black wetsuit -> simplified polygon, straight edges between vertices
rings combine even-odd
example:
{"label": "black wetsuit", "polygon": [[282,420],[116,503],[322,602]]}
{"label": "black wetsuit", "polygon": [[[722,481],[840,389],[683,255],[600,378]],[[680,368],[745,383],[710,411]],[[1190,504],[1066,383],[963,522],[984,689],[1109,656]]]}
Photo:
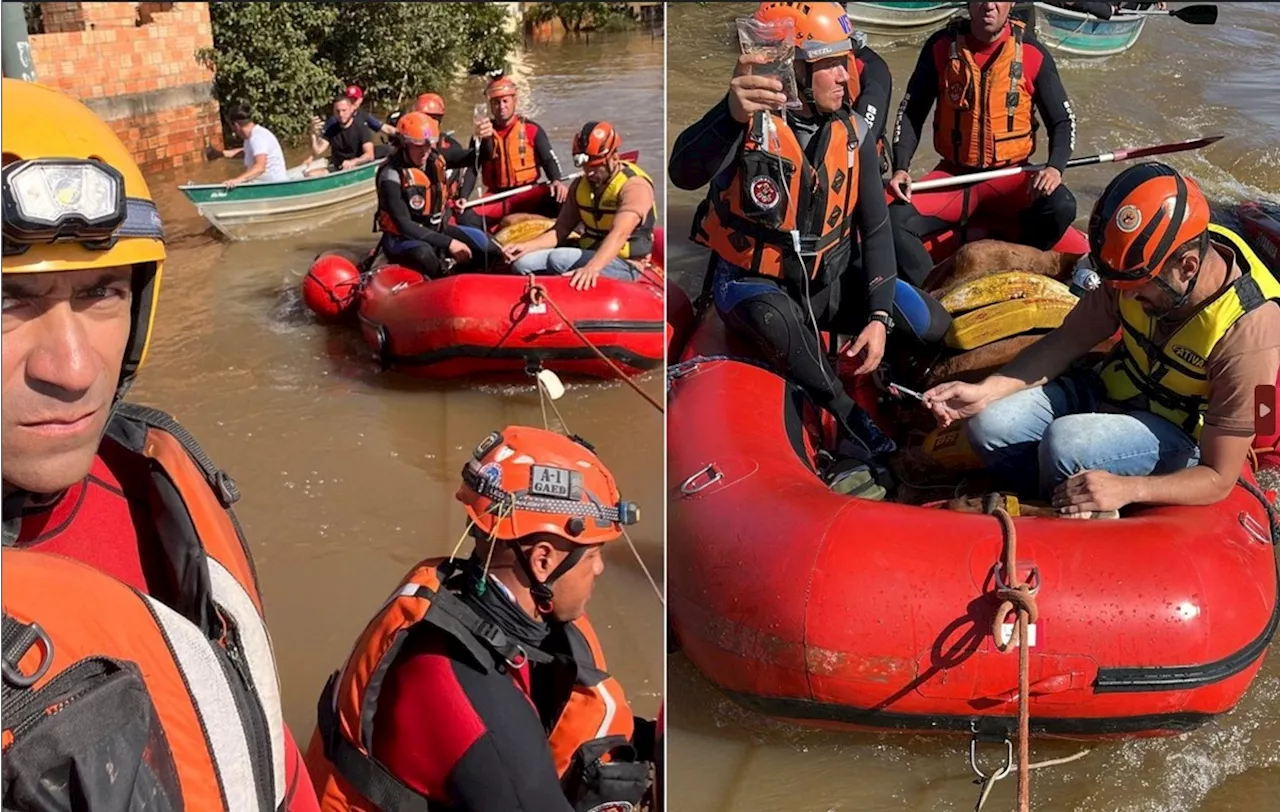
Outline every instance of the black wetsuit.
{"label": "black wetsuit", "polygon": [[[870,421],[847,393],[819,345],[814,326],[846,335],[858,335],[874,310],[893,314],[897,334],[907,334],[926,342],[940,341],[951,323],[946,311],[932,297],[897,280],[894,248],[881,178],[875,170],[879,161],[874,140],[868,137],[859,146],[858,204],[853,214],[860,240],[851,239],[828,250],[807,290],[768,277],[748,276],[721,260],[714,271],[714,302],[727,326],[752,339],[772,362],[807,390],[819,405],[827,409],[872,446],[880,444],[878,432],[859,430]],[[676,187],[693,190],[710,182],[736,147],[745,127],[731,117],[727,97],[677,138],[669,166],[670,180]],[[837,121],[832,115],[810,123],[789,115],[788,121],[812,161],[824,139],[816,136]],[[876,453],[889,450],[881,444]]]}

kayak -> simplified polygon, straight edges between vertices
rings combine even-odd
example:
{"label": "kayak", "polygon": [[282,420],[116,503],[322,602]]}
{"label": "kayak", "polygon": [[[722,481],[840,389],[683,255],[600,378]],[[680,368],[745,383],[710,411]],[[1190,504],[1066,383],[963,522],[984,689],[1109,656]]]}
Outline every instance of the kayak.
{"label": "kayak", "polygon": [[335,221],[369,210],[376,205],[375,176],[383,161],[379,160],[353,168],[307,178],[302,175],[313,163],[307,162],[288,169],[288,180],[273,182],[248,182],[229,190],[221,184],[184,184],[178,188],[205,219],[224,236],[232,240],[248,240],[274,238],[311,231]]}
{"label": "kayak", "polygon": [[[606,378],[637,375],[662,365],[667,337],[664,307],[663,252],[658,249],[640,266],[641,276],[634,283],[602,278],[586,292],[571,289],[568,276],[537,276],[491,273],[463,273],[432,280],[405,266],[385,262],[362,274],[354,257],[328,251],[315,259],[303,284],[303,296],[309,308],[324,320],[337,321],[354,317],[369,348],[383,367],[430,379],[522,374],[544,368],[570,376]],[[661,246],[664,238],[661,229],[655,229],[655,246]]]}
{"label": "kayak", "polygon": [[[901,487],[890,501],[873,501],[834,492],[820,479],[818,449],[830,446],[832,432],[796,386],[765,368],[746,347],[730,338],[712,310],[699,325],[678,363],[668,370],[668,564],[669,612],[673,635],[692,663],[730,698],[757,712],[811,726],[1011,735],[1017,726],[1018,649],[999,652],[992,628],[999,603],[994,590],[1005,536],[996,517],[961,509],[984,493],[980,471],[966,473],[973,485],[908,497]],[[1273,507],[1245,470],[1240,484],[1217,506],[1127,508],[1118,519],[1073,520],[1037,515],[1026,505],[1014,520],[1019,578],[1035,570],[1039,616],[1029,631],[1030,726],[1035,735],[1083,739],[1173,734],[1194,728],[1231,709],[1254,681],[1279,622]],[[930,417],[911,401],[890,401],[867,379],[846,378],[846,387],[903,448],[915,443],[913,428]]]}

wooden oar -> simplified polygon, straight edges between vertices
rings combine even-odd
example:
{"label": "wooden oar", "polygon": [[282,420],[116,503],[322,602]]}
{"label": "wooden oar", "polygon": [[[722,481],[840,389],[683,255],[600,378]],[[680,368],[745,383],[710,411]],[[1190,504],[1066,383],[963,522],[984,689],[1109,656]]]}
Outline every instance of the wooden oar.
{"label": "wooden oar", "polygon": [[[1066,167],[1072,168],[1096,164],[1125,161],[1203,148],[1219,141],[1226,136],[1214,135],[1186,141],[1142,147],[1121,149],[1110,152],[1070,159]],[[992,179],[1039,171],[1046,165],[1025,165],[911,183],[910,192],[915,192],[966,185]]]}
{"label": "wooden oar", "polygon": [[[531,190],[540,186],[549,186],[552,181],[541,181],[468,201],[463,205],[462,210],[508,198]],[[639,159],[639,150],[619,153],[619,158],[625,161],[633,162]],[[561,178],[562,182],[572,180],[584,174],[580,171]]]}
{"label": "wooden oar", "polygon": [[1117,16],[1170,16],[1194,25],[1214,25],[1218,18],[1218,6],[1206,4],[1203,5],[1194,5],[1176,9],[1145,9],[1141,10],[1131,9],[1121,9]]}

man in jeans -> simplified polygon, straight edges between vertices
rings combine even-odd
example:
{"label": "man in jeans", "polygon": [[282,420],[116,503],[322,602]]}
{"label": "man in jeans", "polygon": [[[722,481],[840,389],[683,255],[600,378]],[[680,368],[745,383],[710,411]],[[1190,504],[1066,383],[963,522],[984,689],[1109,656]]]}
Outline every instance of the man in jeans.
{"label": "man in jeans", "polygon": [[[1062,514],[1086,518],[1114,512],[1130,504],[1205,505],[1225,499],[1235,484],[1253,443],[1256,386],[1275,384],[1280,359],[1280,283],[1238,235],[1211,223],[1208,203],[1195,182],[1162,163],[1145,163],[1126,170],[1111,181],[1093,209],[1089,226],[1091,259],[1106,285],[1088,293],[1058,327],[980,384],[949,382],[925,392],[925,402],[943,424],[970,417],[967,432],[975,452],[994,473],[1011,484],[1033,482]],[[1115,351],[1096,369],[1081,368],[1074,363],[1120,328],[1123,336]]]}
{"label": "man in jeans", "polygon": [[[656,217],[655,196],[652,179],[634,163],[622,160],[618,154],[621,139],[609,122],[594,121],[586,124],[575,136],[573,146],[575,164],[583,168],[585,175],[574,181],[554,227],[541,236],[504,249],[514,272],[525,274],[544,273],[571,275],[570,285],[579,291],[593,288],[600,276],[634,282],[640,275],[631,261],[644,259],[652,252]],[[567,242],[571,233],[581,225],[583,235],[574,243]]]}

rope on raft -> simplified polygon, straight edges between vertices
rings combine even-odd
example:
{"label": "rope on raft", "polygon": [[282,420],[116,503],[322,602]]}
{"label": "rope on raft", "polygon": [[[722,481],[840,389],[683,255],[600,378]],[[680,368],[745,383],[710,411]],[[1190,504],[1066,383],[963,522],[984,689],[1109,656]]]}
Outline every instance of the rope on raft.
{"label": "rope on raft", "polygon": [[527,294],[530,303],[535,305],[544,302],[549,305],[578,339],[618,375],[618,377],[635,391],[660,413],[665,413],[664,407],[630,378],[619,366],[596,346],[566,315],[548,293],[544,285],[531,280]]}

